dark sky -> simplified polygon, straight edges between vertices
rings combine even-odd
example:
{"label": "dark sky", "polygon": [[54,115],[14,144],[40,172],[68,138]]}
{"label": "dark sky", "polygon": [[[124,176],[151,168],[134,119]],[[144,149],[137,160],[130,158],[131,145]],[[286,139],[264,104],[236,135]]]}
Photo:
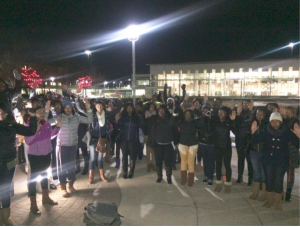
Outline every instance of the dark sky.
{"label": "dark sky", "polygon": [[[295,0],[225,0],[221,1],[165,0],[76,0],[26,0],[8,0],[0,2],[0,18],[1,22],[0,49],[2,53],[8,49],[15,50],[20,61],[37,63],[41,62],[54,63],[62,59],[78,70],[87,67],[87,56],[83,52],[87,49],[94,50],[92,57],[92,64],[96,67],[98,72],[110,79],[126,76],[132,73],[131,63],[132,59],[131,43],[126,39],[103,45],[101,42],[107,35],[126,27],[131,24],[140,24],[150,22],[160,18],[182,15],[200,8],[199,12],[160,29],[147,34],[142,35],[136,44],[136,73],[149,73],[149,68],[146,64],[240,60],[250,59],[293,42],[299,41],[299,2]],[[286,48],[263,57],[265,58],[289,58],[291,53],[290,48]],[[294,47],[293,56],[299,56],[299,45]]]}

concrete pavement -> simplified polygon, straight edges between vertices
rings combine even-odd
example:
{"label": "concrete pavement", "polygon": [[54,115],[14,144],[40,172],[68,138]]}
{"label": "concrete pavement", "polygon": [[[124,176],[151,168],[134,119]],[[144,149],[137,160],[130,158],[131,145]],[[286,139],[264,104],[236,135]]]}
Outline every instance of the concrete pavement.
{"label": "concrete pavement", "polygon": [[[203,183],[203,172],[196,172],[195,177],[196,182],[193,187],[184,186],[180,185],[180,165],[177,163],[177,170],[173,172],[173,185],[167,184],[164,172],[164,180],[159,184],[155,182],[157,177],[155,172],[150,173],[146,172],[146,157],[141,161],[137,161],[135,174],[133,179],[122,179],[122,171],[114,168],[114,161],[111,165],[105,164],[106,174],[111,182],[106,184],[101,182],[97,173],[95,175],[95,184],[87,185],[87,176],[77,175],[77,180],[75,184],[77,192],[69,198],[64,198],[60,196],[60,190],[50,190],[52,198],[60,204],[56,206],[42,205],[41,198],[41,194],[37,194],[38,205],[42,213],[42,216],[35,216],[30,213],[30,202],[27,196],[26,175],[24,172],[24,166],[18,166],[16,173],[14,182],[15,190],[15,195],[12,199],[12,215],[17,225],[64,226],[81,226],[87,224],[83,222],[84,212],[84,207],[89,203],[95,201],[99,201],[111,203],[114,202],[119,206],[119,213],[124,216],[122,219],[122,225],[132,226],[130,225],[176,225],[245,225],[249,226],[254,225],[280,225],[299,226],[299,169],[296,173],[296,181],[291,203],[282,201],[284,211],[280,212],[262,207],[263,202],[253,201],[248,199],[251,193],[252,188],[245,183],[239,184],[235,184],[235,180],[237,176],[237,161],[236,152],[233,151],[232,165],[233,175],[232,193],[224,195],[223,190],[218,194],[213,191],[215,184],[210,187]],[[247,171],[243,179],[247,179]]]}

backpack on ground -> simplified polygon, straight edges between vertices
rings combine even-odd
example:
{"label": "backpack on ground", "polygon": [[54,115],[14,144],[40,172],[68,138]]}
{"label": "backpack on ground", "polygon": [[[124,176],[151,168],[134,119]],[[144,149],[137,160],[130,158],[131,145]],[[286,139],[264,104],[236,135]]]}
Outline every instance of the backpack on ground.
{"label": "backpack on ground", "polygon": [[[121,223],[120,217],[122,217],[122,216],[118,214],[118,208],[116,204],[114,203],[111,204],[103,203],[95,201],[96,202],[90,203],[84,208],[86,211],[85,218],[88,218],[89,220],[84,220],[87,224],[92,225],[92,224],[108,226],[110,225],[114,226],[118,226],[122,224]],[[91,223],[87,223],[90,219]]]}

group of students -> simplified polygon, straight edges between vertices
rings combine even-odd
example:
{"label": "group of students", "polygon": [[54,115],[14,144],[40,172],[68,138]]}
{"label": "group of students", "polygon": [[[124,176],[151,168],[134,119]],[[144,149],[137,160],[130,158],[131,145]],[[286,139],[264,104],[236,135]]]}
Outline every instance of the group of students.
{"label": "group of students", "polygon": [[[49,196],[47,170],[51,165],[53,182],[52,189],[59,183],[64,198],[75,192],[76,173],[80,172],[79,147],[85,160],[82,175],[88,174],[88,183],[92,184],[94,180],[94,168],[98,167],[100,179],[104,182],[108,182],[104,173],[104,160],[109,163],[111,155],[116,155],[116,168],[120,168],[120,149],[122,153],[123,179],[134,178],[136,159],[142,159],[144,147],[146,144],[147,171],[157,171],[157,184],[163,181],[163,162],[166,171],[167,183],[172,185],[172,171],[179,160],[181,164],[181,185],[187,184],[191,187],[194,183],[195,162],[198,168],[203,158],[204,176],[203,182],[209,186],[213,185],[214,174],[216,174],[216,192],[221,192],[223,185],[223,175],[225,175],[224,193],[230,193],[232,172],[231,168],[232,146],[230,131],[235,135],[235,141],[238,154],[238,183],[243,182],[244,163],[247,159],[249,176],[248,185],[253,185],[253,193],[249,199],[268,200],[263,206],[282,210],[280,201],[283,190],[283,175],[288,171],[288,187],[285,200],[290,200],[295,168],[299,167],[299,120],[293,108],[281,108],[275,103],[268,104],[266,108],[260,107],[255,109],[253,101],[244,101],[236,107],[232,100],[230,107],[222,106],[222,98],[215,98],[211,107],[207,97],[194,99],[191,106],[187,106],[188,96],[183,85],[183,96],[168,97],[166,84],[162,96],[152,95],[151,101],[140,100],[134,105],[130,102],[123,104],[120,93],[117,92],[117,100],[97,100],[78,97],[82,90],[78,89],[74,95],[64,87],[62,96],[55,96],[51,91],[41,100],[33,96],[22,109],[20,106],[20,123],[16,123],[17,111],[13,116],[11,100],[18,95],[18,90],[8,88],[4,81],[0,80],[0,194],[2,206],[1,215],[6,225],[14,225],[10,215],[10,194],[16,163],[16,135],[24,136],[23,144],[30,171],[28,182],[28,193],[31,203],[31,212],[36,215],[40,215],[36,200],[36,185],[38,176],[42,176],[41,186],[43,204],[58,205]],[[103,142],[104,151],[99,152],[98,145]],[[263,191],[259,197],[260,186]],[[224,166],[225,174],[221,173]]]}

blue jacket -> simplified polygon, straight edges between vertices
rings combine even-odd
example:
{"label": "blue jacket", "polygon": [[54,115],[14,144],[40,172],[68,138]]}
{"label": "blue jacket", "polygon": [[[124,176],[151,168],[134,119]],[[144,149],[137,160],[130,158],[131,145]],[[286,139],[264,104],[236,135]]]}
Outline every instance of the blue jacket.
{"label": "blue jacket", "polygon": [[122,115],[118,122],[117,126],[121,131],[121,141],[138,141],[139,139],[139,128],[142,128],[141,122],[138,116],[137,116],[134,118],[132,118],[127,115]]}

